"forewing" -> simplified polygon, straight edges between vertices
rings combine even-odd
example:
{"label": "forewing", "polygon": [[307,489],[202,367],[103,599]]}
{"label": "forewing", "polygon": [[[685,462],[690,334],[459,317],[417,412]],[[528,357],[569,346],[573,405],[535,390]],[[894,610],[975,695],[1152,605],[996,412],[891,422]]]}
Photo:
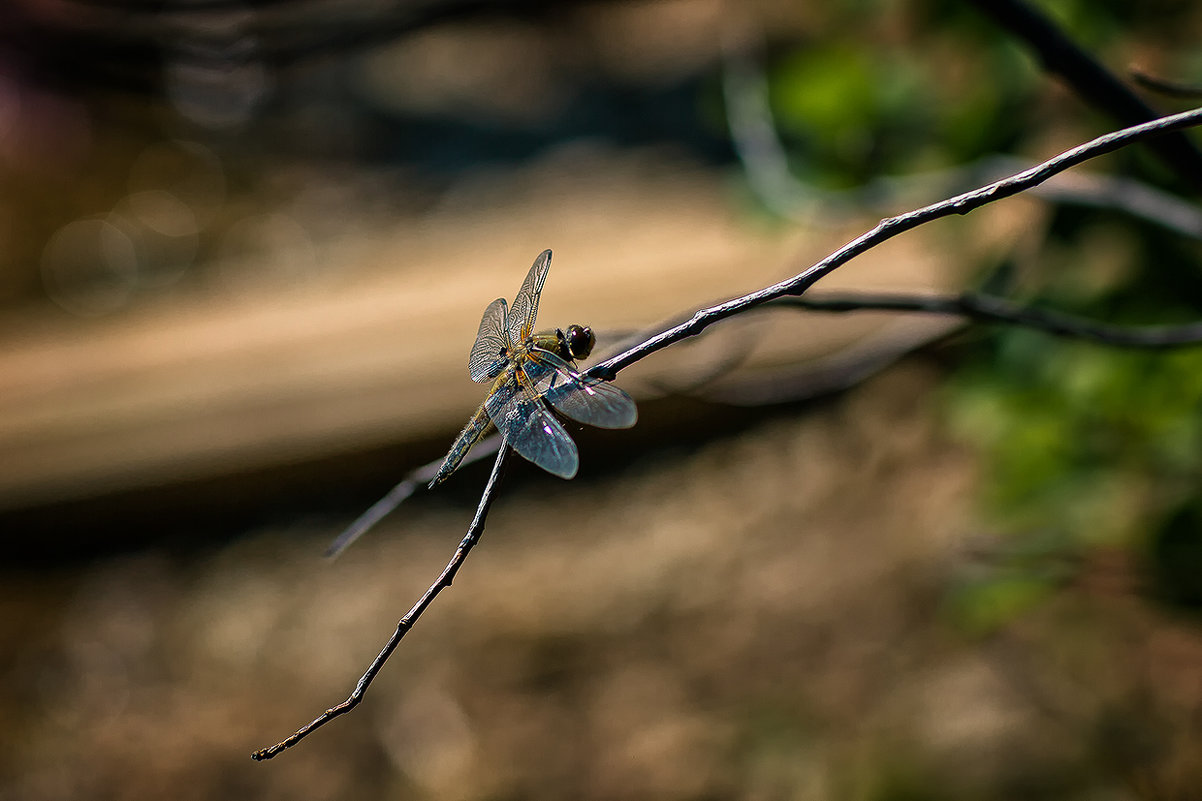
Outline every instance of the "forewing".
{"label": "forewing", "polygon": [[550,265],[552,252],[548,249],[543,251],[535,260],[522,285],[514,301],[507,323],[508,334],[512,343],[523,343],[532,333],[538,309],[539,299]]}
{"label": "forewing", "polygon": [[601,428],[615,429],[632,427],[637,421],[637,408],[632,398],[621,389],[608,382],[582,375],[568,363],[553,353],[541,350],[531,351],[529,358],[522,361],[522,367],[533,388],[557,411],[575,421]]}
{"label": "forewing", "polygon": [[509,344],[506,333],[507,305],[504,298],[498,298],[488,305],[482,317],[477,337],[469,358],[469,371],[472,379],[477,382],[494,379],[503,371],[508,360]]}
{"label": "forewing", "polygon": [[522,388],[515,379],[493,392],[486,401],[486,408],[494,424],[503,434],[507,443],[523,457],[549,472],[567,479],[572,478],[577,472],[579,460],[576,446],[562,425],[549,411],[539,397]]}

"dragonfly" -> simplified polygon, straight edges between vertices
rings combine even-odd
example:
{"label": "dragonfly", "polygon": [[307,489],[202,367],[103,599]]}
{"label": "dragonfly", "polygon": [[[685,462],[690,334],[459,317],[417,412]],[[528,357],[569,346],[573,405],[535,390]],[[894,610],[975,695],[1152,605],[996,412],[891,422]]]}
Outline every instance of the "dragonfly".
{"label": "dragonfly", "polygon": [[577,325],[534,334],[540,296],[551,264],[552,251],[547,249],[536,258],[510,308],[503,297],[492,301],[485,310],[468,362],[470,377],[477,382],[492,382],[488,395],[453,443],[429,486],[433,488],[452,475],[472,447],[497,430],[518,454],[554,475],[570,480],[577,473],[579,462],[578,450],[559,417],[605,429],[629,428],[637,422],[637,407],[627,392],[603,380],[581,374],[575,363],[588,357],[597,341],[591,327]]}

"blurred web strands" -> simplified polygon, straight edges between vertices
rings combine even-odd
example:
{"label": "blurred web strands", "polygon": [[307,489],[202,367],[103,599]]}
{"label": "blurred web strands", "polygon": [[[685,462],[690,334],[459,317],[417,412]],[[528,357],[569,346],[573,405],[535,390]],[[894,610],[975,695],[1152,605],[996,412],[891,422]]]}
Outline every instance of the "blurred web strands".
{"label": "blurred web strands", "polygon": [[399,620],[395,630],[379,654],[372,662],[346,700],[324,712],[290,736],[270,747],[254,752],[251,758],[257,761],[267,760],[296,744],[313,732],[332,720],[350,711],[359,704],[377,675],[401,641],[441,590],[450,586],[458,570],[483,533],[485,520],[496,494],[505,461],[510,449],[502,440],[489,478],[483,492],[474,517],[467,531],[444,570],[409,611]]}
{"label": "blurred web strands", "polygon": [[1115,151],[1135,142],[1162,134],[1202,124],[1202,107],[1109,133],[1060,154],[1038,165],[1003,179],[907,213],[884,219],[873,228],[793,277],[748,294],[696,312],[685,322],[667,329],[619,354],[590,368],[585,374],[611,381],[619,371],[674,343],[699,334],[713,324],[779,298],[802,295],[818,281],[855,257],[898,235],[940,218],[965,214],[990,203],[1022,193],[1058,174],[1093,158]]}
{"label": "blurred web strands", "polygon": [[794,307],[814,311],[841,313],[874,310],[954,315],[980,320],[1012,324],[1043,331],[1053,335],[1087,340],[1111,346],[1148,349],[1167,349],[1202,345],[1202,322],[1179,325],[1129,326],[1112,325],[1056,311],[1022,306],[994,296],[972,293],[956,295],[919,295],[884,293],[841,293],[810,298],[783,298],[772,302],[769,307]]}

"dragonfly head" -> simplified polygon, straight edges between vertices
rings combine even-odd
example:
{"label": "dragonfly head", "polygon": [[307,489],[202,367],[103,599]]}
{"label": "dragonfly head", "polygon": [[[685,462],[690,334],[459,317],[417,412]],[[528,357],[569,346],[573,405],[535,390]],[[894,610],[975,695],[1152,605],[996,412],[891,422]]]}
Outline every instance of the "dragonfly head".
{"label": "dragonfly head", "polygon": [[587,358],[591,352],[596,342],[595,335],[591,328],[574,324],[568,327],[567,332],[560,332],[561,343],[571,360],[581,360]]}

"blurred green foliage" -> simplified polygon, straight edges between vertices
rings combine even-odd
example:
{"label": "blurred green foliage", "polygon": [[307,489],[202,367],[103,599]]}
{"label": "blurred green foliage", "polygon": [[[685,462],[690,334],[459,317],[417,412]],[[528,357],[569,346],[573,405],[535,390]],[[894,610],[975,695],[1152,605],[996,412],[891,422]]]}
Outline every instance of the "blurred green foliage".
{"label": "blurred green foliage", "polygon": [[[981,452],[985,467],[982,503],[988,518],[1016,544],[1039,547],[1050,560],[1071,556],[1083,561],[1092,548],[1123,549],[1143,575],[1142,590],[1177,608],[1200,606],[1202,591],[1202,473],[1202,348],[1138,352],[1059,338],[1017,327],[991,330],[968,348],[949,388],[947,400],[954,430]],[[1084,240],[1098,235],[1098,216],[1077,211],[1062,213],[1050,227],[1041,261],[1052,277],[1042,279],[1028,302],[1131,325],[1172,323],[1198,319],[1202,312],[1196,245],[1107,214],[1105,236],[1119,256],[1108,270],[1079,257],[1090,254]],[[1042,571],[1006,555],[965,594],[957,616],[972,630],[985,631],[1024,611],[1070,575],[1058,570]]]}
{"label": "blurred green foliage", "polygon": [[1031,116],[1043,80],[1037,67],[1022,48],[962,4],[927,3],[902,13],[892,2],[841,3],[825,22],[830,28],[823,37],[793,46],[773,59],[768,71],[771,107],[778,130],[790,153],[792,168],[799,179],[825,189],[851,188],[879,176],[957,165],[994,153],[1011,151],[1025,134],[1033,129]]}
{"label": "blurred green foliage", "polygon": [[1168,353],[1115,352],[1081,343],[1052,343],[1037,333],[1017,330],[998,335],[966,364],[957,378],[951,399],[958,431],[986,451],[991,472],[987,501],[994,514],[1016,529],[1057,523],[1075,531],[1078,542],[1114,544],[1137,541],[1149,511],[1161,515],[1194,495],[1202,472],[1202,433],[1198,402],[1202,401],[1202,351],[1191,350]]}
{"label": "blurred green foliage", "polygon": [[[989,568],[967,576],[949,597],[953,619],[970,632],[986,634],[1033,607],[1064,582],[1092,548],[1122,548],[1145,572],[1148,593],[1176,607],[1202,607],[1202,348],[1141,353],[1055,338],[1020,328],[989,328],[966,345],[945,399],[955,432],[978,449],[985,466],[983,512],[1007,539]],[[1046,140],[1063,142],[1065,134],[1083,139],[1115,127],[1102,111],[1076,99],[1060,79],[1044,74],[1032,53],[967,3],[929,0],[902,8],[892,2],[844,3],[827,12],[825,37],[793,46],[769,64],[771,109],[797,179],[821,189],[856,187],[876,177],[971,163],[994,154],[1047,155]],[[1027,302],[1114,322],[1151,325],[1202,318],[1202,281],[1198,243],[1105,209],[1061,207],[1053,212],[1042,247],[1016,289]],[[1196,47],[1184,47],[1200,16],[1195,4],[1173,0],[1139,3],[1048,0],[1034,4],[1094,56],[1122,77],[1136,53],[1155,54],[1164,76],[1190,83],[1202,68]],[[1143,149],[1134,148],[1085,169],[1116,173],[1160,187],[1174,187],[1175,177]],[[979,265],[983,283],[997,278],[998,265]],[[1172,112],[1167,98],[1149,98]]]}
{"label": "blurred green foliage", "polygon": [[949,81],[943,71],[954,68],[932,60],[916,59],[905,44],[866,49],[861,42],[848,38],[814,42],[787,53],[772,65],[769,76],[770,100],[778,129],[792,156],[791,166],[800,179],[823,188],[853,188],[877,176],[952,165],[1007,148],[1023,130],[1023,115],[1017,113],[1038,75],[1010,43],[1001,40],[981,54],[992,72],[1006,77],[988,92],[960,91],[957,85],[986,76],[959,74]]}

